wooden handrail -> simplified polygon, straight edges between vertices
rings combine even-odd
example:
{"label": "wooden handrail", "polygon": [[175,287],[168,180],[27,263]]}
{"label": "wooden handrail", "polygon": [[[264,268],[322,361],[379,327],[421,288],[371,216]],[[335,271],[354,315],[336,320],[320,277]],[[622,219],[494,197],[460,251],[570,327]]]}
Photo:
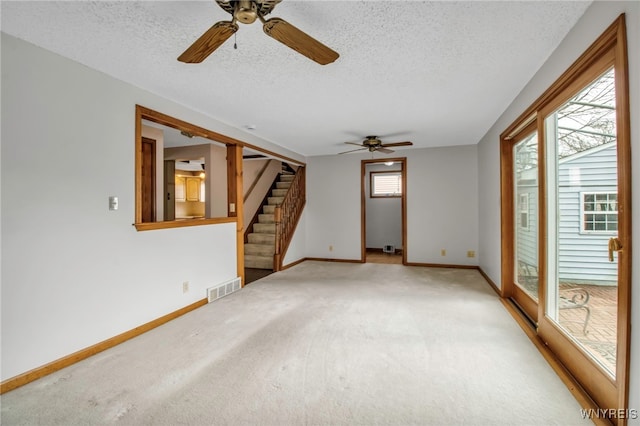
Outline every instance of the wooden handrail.
{"label": "wooden handrail", "polygon": [[275,208],[275,216],[276,230],[275,243],[274,266],[274,271],[281,271],[284,257],[306,202],[306,182],[305,167],[298,168],[291,185],[286,194],[282,203]]}

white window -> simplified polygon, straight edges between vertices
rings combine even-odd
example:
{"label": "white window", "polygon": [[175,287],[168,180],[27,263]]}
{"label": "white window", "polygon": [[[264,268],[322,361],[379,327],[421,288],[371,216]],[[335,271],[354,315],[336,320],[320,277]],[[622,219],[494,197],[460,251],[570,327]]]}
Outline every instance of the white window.
{"label": "white window", "polygon": [[401,172],[371,172],[371,188],[370,193],[371,197],[400,197],[402,194],[402,179]]}
{"label": "white window", "polygon": [[587,233],[616,233],[618,229],[618,212],[617,193],[581,193],[582,205],[582,218],[581,231]]}

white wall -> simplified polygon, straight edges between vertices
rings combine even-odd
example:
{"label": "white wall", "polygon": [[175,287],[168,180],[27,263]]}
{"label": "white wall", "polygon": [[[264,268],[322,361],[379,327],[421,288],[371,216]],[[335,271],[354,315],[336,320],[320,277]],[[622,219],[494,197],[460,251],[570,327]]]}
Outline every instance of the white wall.
{"label": "white wall", "polygon": [[[478,226],[477,147],[473,145],[451,147],[413,150],[407,159],[407,262],[465,265],[477,265],[477,258],[467,258],[467,251],[476,251],[477,257],[478,243]],[[446,256],[441,256],[441,249],[446,249]]]}
{"label": "white wall", "polygon": [[[243,188],[245,200],[244,209],[244,223],[245,229],[253,218],[257,210],[262,207],[261,204],[278,174],[282,169],[282,165],[281,161],[272,159],[266,160],[243,160]],[[247,196],[247,192],[256,179],[259,179],[256,184],[251,193]],[[267,166],[262,176],[258,175],[267,161]]]}
{"label": "white wall", "polygon": [[[396,157],[407,156],[407,258],[408,262],[468,265],[476,265],[476,258],[466,258],[467,250],[478,250],[477,181],[477,150],[475,145],[442,148],[416,149],[398,151]],[[370,153],[309,157],[308,164],[307,256],[312,257],[357,260],[361,258],[361,204],[360,200],[361,160],[371,158]],[[447,257],[439,256],[442,248],[447,249]],[[333,251],[328,250],[333,245]]]}
{"label": "white wall", "polygon": [[283,261],[283,265],[284,267],[306,257],[306,213],[308,210],[308,206],[305,206],[286,252]]}
{"label": "white wall", "polygon": [[402,244],[402,197],[370,197],[370,175],[372,171],[376,172],[385,171],[400,171],[402,165],[398,164],[387,166],[382,163],[371,163],[366,165],[365,188],[366,228],[366,247],[382,249],[386,245],[392,245],[397,249],[403,249]]}
{"label": "white wall", "polygon": [[[307,257],[314,257],[336,259],[361,260],[361,240],[360,181],[361,165],[360,160],[368,157],[356,154],[346,155],[318,156],[308,158],[306,175],[307,179],[306,231]],[[328,249],[332,246],[333,250]]]}
{"label": "white wall", "polygon": [[[240,132],[203,115],[2,33],[2,123],[1,127],[2,279],[1,323],[2,347],[2,381],[138,326],[206,297],[205,288],[236,276],[235,223],[139,232],[134,229],[134,170],[135,104],[139,104],[208,129],[232,136],[301,161],[304,157]],[[109,195],[119,196],[119,211],[108,211]],[[190,281],[190,292],[182,294],[182,281]]]}
{"label": "white wall", "polygon": [[[626,13],[629,66],[631,125],[632,164],[634,168],[632,175],[632,207],[634,227],[632,237],[636,242],[640,241],[640,176],[637,169],[640,164],[640,2],[594,2],[558,48],[479,143],[478,149],[479,179],[479,188],[480,250],[479,265],[497,285],[501,286],[500,273],[500,220],[499,135],[559,77],[621,13]],[[632,306],[631,310],[632,334],[630,376],[630,408],[640,409],[640,290],[640,275],[638,271],[640,267],[640,250],[636,249],[633,253],[632,287],[636,289],[632,294]],[[640,425],[640,419],[629,420],[629,425]]]}

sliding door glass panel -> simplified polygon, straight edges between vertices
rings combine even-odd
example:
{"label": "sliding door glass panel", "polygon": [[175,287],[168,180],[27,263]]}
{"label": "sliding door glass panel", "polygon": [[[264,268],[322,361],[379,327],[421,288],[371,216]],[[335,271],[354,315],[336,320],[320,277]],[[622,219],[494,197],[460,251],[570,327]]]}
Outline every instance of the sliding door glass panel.
{"label": "sliding door glass panel", "polygon": [[514,228],[515,263],[514,268],[515,274],[514,281],[518,287],[534,300],[538,302],[538,174],[538,142],[537,133],[533,133],[514,145],[513,150],[514,162]]}
{"label": "sliding door glass panel", "polygon": [[617,334],[617,308],[618,272],[617,257],[608,255],[609,240],[618,236],[618,190],[614,72],[610,70],[589,85],[545,119],[545,136],[547,152],[547,186],[548,284],[545,313],[551,320],[608,373],[615,377]]}

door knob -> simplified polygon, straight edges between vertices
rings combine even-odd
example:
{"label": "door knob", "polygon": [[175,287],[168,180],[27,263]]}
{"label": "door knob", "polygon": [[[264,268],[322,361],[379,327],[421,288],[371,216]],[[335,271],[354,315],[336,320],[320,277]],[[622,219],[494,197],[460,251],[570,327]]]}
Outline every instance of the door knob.
{"label": "door knob", "polygon": [[616,237],[612,238],[610,238],[608,245],[609,257],[609,261],[612,262],[614,261],[614,252],[618,252],[622,250],[622,245],[620,240]]}

